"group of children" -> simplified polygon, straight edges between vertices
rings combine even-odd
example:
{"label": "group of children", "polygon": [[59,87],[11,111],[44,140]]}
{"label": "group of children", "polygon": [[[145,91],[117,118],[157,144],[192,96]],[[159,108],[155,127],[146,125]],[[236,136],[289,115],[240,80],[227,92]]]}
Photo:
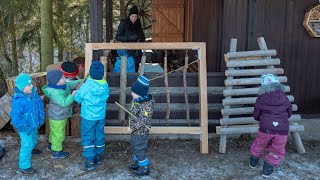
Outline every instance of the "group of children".
{"label": "group of children", "polygon": [[[88,170],[94,170],[95,166],[101,164],[105,146],[105,139],[104,128],[106,120],[106,103],[109,96],[109,89],[107,81],[104,78],[104,65],[99,61],[92,61],[90,68],[90,74],[78,90],[74,90],[79,86],[81,80],[72,81],[66,83],[63,73],[59,70],[52,70],[47,73],[47,85],[42,88],[46,96],[50,98],[48,106],[49,125],[50,129],[48,150],[52,151],[51,159],[65,159],[70,153],[63,151],[63,143],[65,139],[65,128],[67,120],[72,114],[72,104],[74,101],[81,104],[81,137],[83,150],[82,154],[85,159],[84,167]],[[265,154],[262,176],[269,177],[273,172],[273,166],[279,166],[285,154],[285,146],[287,141],[289,126],[288,119],[291,115],[292,107],[284,92],[284,88],[273,74],[261,75],[261,86],[259,90],[259,95],[256,101],[253,116],[259,123],[260,128],[256,138],[253,143],[250,150],[251,154],[249,164],[250,168],[256,168],[258,164],[259,159]],[[31,165],[31,154],[40,154],[40,150],[35,149],[37,142],[38,128],[44,124],[45,112],[43,103],[35,88],[32,84],[32,80],[28,74],[20,74],[15,81],[15,93],[12,99],[12,110],[11,114],[13,126],[19,131],[21,142],[19,158],[19,166],[18,171],[24,173],[33,173],[34,170]],[[136,175],[145,175],[149,174],[149,160],[145,152],[148,146],[149,134],[149,130],[154,107],[154,98],[149,93],[149,78],[145,75],[141,75],[131,86],[132,95],[133,99],[131,103],[130,111],[136,116],[129,116],[129,126],[128,130],[131,134],[131,146],[133,153],[133,164],[129,165],[129,169]]]}

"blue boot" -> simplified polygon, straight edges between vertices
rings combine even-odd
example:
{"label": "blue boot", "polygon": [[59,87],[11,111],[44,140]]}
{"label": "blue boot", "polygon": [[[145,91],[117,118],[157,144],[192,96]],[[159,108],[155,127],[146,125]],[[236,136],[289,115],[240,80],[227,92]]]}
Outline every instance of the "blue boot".
{"label": "blue boot", "polygon": [[97,156],[99,155],[95,156],[94,160],[94,164],[97,165],[98,165],[102,164],[101,156]]}
{"label": "blue boot", "polygon": [[52,153],[51,158],[55,160],[60,159],[64,159],[69,156],[69,153],[68,152],[58,151],[52,151]]}
{"label": "blue boot", "polygon": [[86,159],[85,164],[84,164],[86,169],[89,171],[94,170],[95,169],[95,165],[94,160],[88,159]]}
{"label": "blue boot", "polygon": [[273,173],[273,166],[266,162],[264,162],[262,176],[266,178],[270,177]]}
{"label": "blue boot", "polygon": [[131,164],[127,167],[131,170],[137,170],[139,168],[138,161],[134,161],[135,162]]}
{"label": "blue boot", "polygon": [[33,174],[34,172],[34,170],[31,166],[30,168],[24,169],[19,168],[19,169],[15,171],[20,174],[20,173],[29,174]]}
{"label": "blue boot", "polygon": [[250,157],[249,166],[254,169],[255,168],[257,167],[259,160],[259,158],[257,158],[251,155]]}
{"label": "blue boot", "polygon": [[133,171],[134,174],[139,176],[148,175],[149,175],[150,171],[148,165],[146,166],[139,166],[138,169],[134,170]]}

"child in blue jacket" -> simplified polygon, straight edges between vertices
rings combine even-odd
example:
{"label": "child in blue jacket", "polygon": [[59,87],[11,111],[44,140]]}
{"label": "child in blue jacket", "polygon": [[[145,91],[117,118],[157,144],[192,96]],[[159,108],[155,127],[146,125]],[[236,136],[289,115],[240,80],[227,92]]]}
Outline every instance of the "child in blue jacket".
{"label": "child in blue jacket", "polygon": [[40,97],[37,93],[35,87],[33,87],[31,77],[27,74],[20,74],[15,81],[15,92],[12,98],[12,110],[10,114],[12,121],[13,126],[17,129],[20,136],[21,142],[19,157],[19,167],[17,171],[22,173],[33,174],[34,170],[31,165],[32,150],[34,149],[37,143],[38,128],[43,125],[45,116],[44,106],[42,101]]}
{"label": "child in blue jacket", "polygon": [[81,137],[83,149],[83,153],[82,154],[86,160],[85,163],[85,167],[87,170],[91,170],[95,169],[95,165],[102,164],[101,157],[104,151],[105,141],[105,136],[104,131],[106,111],[106,102],[109,96],[109,89],[107,81],[104,78],[104,68],[103,64],[99,61],[92,61],[90,68],[90,75],[78,90],[75,95],[75,101],[80,104],[81,102]]}

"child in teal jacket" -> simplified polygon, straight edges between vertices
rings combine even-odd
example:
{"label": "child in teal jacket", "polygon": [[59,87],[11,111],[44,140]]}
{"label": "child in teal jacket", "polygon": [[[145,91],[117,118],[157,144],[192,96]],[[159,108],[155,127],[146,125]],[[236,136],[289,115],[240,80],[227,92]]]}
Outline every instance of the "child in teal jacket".
{"label": "child in teal jacket", "polygon": [[34,171],[31,165],[32,150],[34,149],[37,143],[38,133],[38,128],[43,125],[45,116],[44,107],[43,103],[39,95],[37,94],[36,89],[32,84],[32,80],[30,76],[26,74],[20,74],[15,81],[15,92],[12,98],[12,110],[10,114],[12,121],[13,126],[17,129],[21,140],[21,144],[19,156],[19,169],[16,171],[19,172],[30,174],[34,172]]}
{"label": "child in teal jacket", "polygon": [[87,170],[91,170],[95,169],[95,165],[102,164],[101,157],[104,151],[105,141],[105,136],[104,131],[106,111],[106,102],[109,96],[109,89],[107,81],[103,78],[104,74],[104,68],[103,64],[99,61],[92,61],[90,68],[90,75],[76,93],[75,97],[75,101],[81,105],[81,137],[83,149],[83,153],[82,154],[86,160],[85,163],[85,167]]}

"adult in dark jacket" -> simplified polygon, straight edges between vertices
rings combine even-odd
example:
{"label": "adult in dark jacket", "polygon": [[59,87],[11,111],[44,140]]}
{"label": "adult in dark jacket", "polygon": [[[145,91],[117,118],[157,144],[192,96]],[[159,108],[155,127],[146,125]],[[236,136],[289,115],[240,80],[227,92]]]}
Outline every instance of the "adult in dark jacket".
{"label": "adult in dark jacket", "polygon": [[[145,41],[145,37],[144,33],[142,29],[140,20],[138,17],[138,10],[137,6],[134,5],[130,10],[127,18],[122,20],[121,21],[118,27],[117,32],[115,38],[117,41],[126,42],[143,42]],[[142,54],[140,50],[139,51],[135,50],[129,50],[128,53],[129,56],[133,56],[135,60],[135,69],[137,73],[139,66],[139,64],[141,61]]]}
{"label": "adult in dark jacket", "polygon": [[259,121],[259,131],[256,138],[253,143],[250,150],[251,155],[249,167],[254,168],[257,166],[259,158],[263,156],[267,148],[267,152],[264,159],[263,171],[262,176],[265,177],[269,177],[273,172],[273,166],[279,166],[285,154],[285,146],[287,141],[289,128],[289,124],[288,120],[292,113],[292,106],[285,94],[283,85],[279,83],[278,79],[272,74],[261,75],[261,86],[259,89],[259,96],[256,101],[253,116],[255,120]]}

